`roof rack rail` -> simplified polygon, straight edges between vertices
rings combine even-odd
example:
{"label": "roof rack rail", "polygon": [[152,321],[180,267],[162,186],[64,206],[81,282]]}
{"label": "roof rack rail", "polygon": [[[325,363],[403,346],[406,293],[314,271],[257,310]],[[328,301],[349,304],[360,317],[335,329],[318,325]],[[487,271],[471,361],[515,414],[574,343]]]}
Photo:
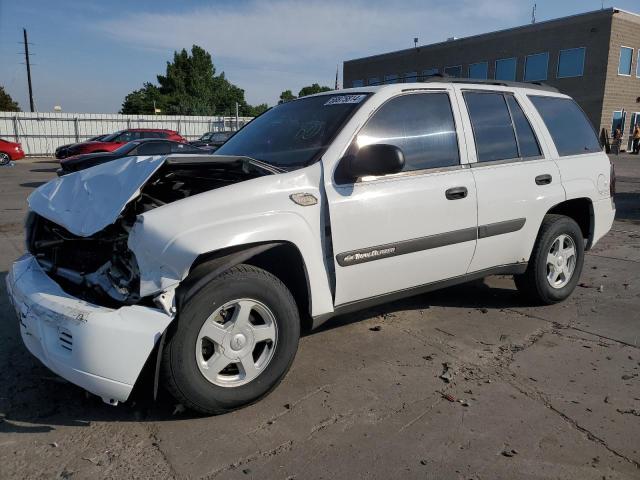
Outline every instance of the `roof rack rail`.
{"label": "roof rack rail", "polygon": [[[486,85],[527,88],[553,92],[559,92],[558,89],[542,82],[521,82],[485,79],[475,79],[456,77],[438,73],[431,75],[416,75],[403,78],[403,83],[417,82],[434,83],[440,82],[445,83],[458,83]],[[371,86],[388,84],[384,81],[368,84]]]}

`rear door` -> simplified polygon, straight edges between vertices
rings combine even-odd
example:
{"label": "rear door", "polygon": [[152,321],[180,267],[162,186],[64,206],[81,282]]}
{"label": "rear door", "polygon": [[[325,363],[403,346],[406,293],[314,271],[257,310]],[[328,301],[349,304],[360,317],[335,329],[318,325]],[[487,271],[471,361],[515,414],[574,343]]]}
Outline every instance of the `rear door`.
{"label": "rear door", "polygon": [[525,99],[510,91],[493,91],[485,89],[459,89],[458,93],[463,107],[468,112],[469,131],[473,132],[470,157],[473,176],[476,184],[478,199],[478,239],[476,251],[468,272],[482,271],[500,266],[527,262],[532,250],[543,216],[554,205],[564,200],[565,196],[557,165],[536,134],[522,104]]}
{"label": "rear door", "polygon": [[362,178],[355,182],[342,182],[334,177],[325,183],[329,206],[335,267],[335,305],[341,305],[400,291],[465,274],[472,258],[476,242],[476,192],[473,177],[467,164],[465,141],[458,134],[460,122],[459,112],[451,88],[435,91],[407,92],[386,101],[375,111],[353,140],[346,154],[354,153],[364,145],[376,143],[396,145],[404,152],[406,168],[398,174]]}

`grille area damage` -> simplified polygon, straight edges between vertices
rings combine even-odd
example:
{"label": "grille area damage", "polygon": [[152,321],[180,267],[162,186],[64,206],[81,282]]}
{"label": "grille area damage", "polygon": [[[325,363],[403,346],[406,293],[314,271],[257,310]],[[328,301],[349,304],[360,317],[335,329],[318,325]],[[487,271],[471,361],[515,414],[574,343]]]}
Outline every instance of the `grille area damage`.
{"label": "grille area damage", "polygon": [[[123,305],[144,304],[153,305],[153,299],[140,297],[140,273],[136,259],[128,246],[129,235],[138,215],[191,196],[262,176],[277,173],[277,169],[250,159],[234,157],[195,157],[168,157],[142,185],[138,185],[136,193],[124,206],[113,223],[89,235],[79,234],[84,232],[74,232],[52,219],[47,218],[48,211],[62,211],[60,218],[66,212],[65,205],[48,205],[49,210],[31,212],[27,222],[27,240],[29,251],[34,255],[41,266],[66,292],[94,304],[116,308]],[[96,191],[96,178],[94,174],[89,182],[81,184],[83,189],[81,198],[71,199],[77,201],[88,201],[86,192]],[[64,177],[54,181],[55,198],[49,193],[50,202],[60,201],[59,189],[68,177]],[[85,208],[96,209],[96,204],[88,204]],[[72,208],[82,210],[83,206],[74,204]],[[85,212],[80,211],[78,216],[83,218]],[[104,169],[104,165],[89,170]],[[73,191],[78,191],[76,179]],[[95,197],[93,201],[106,201]],[[108,181],[110,177],[105,175],[104,181]]]}

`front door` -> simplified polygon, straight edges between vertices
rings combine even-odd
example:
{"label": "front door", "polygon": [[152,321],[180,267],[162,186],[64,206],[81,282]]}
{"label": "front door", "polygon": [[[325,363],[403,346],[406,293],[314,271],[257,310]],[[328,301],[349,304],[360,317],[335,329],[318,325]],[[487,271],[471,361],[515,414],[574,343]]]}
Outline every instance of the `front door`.
{"label": "front door", "polygon": [[473,177],[467,164],[464,139],[458,138],[459,111],[447,88],[436,91],[408,92],[392,98],[381,105],[356,136],[347,153],[355,153],[364,145],[376,143],[397,145],[406,157],[403,172],[386,176],[363,178],[353,182],[342,182],[334,177],[326,182],[331,222],[336,284],[335,289],[335,305],[339,306],[466,274],[476,243],[476,190]]}

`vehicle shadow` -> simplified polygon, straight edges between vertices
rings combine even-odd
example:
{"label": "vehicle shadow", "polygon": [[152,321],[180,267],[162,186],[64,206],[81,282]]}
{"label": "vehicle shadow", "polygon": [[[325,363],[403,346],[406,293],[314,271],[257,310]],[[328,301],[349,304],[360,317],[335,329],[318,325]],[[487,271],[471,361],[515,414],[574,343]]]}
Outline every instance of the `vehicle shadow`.
{"label": "vehicle shadow", "polygon": [[57,170],[57,168],[38,168],[34,169],[31,169],[30,172],[43,173],[49,173],[56,172]]}
{"label": "vehicle shadow", "polygon": [[[4,374],[3,382],[0,382],[0,433],[40,433],[54,430],[59,426],[87,427],[93,422],[153,422],[199,418],[198,414],[184,410],[168,393],[160,389],[158,399],[153,401],[153,370],[155,353],[145,369],[146,373],[136,386],[129,401],[117,407],[106,405],[98,398],[57,376],[46,368],[26,350],[21,339],[17,320],[8,299],[5,284],[6,272],[0,272],[0,368]],[[480,308],[497,309],[509,307],[520,307],[526,305],[513,288],[492,288],[479,280],[468,283],[390,303],[334,318],[310,335],[369,319],[378,316],[401,311],[426,309],[432,306],[441,306],[459,308]]]}
{"label": "vehicle shadow", "polygon": [[36,188],[48,182],[42,181],[40,182],[29,182],[21,183],[20,186],[26,188]]}
{"label": "vehicle shadow", "polygon": [[462,284],[388,303],[351,313],[334,317],[317,329],[306,334],[311,335],[376,317],[394,313],[400,311],[407,311],[424,310],[434,306],[470,309],[471,308],[501,309],[508,308],[518,308],[531,306],[514,288],[498,288],[488,286],[482,278]]}
{"label": "vehicle shadow", "polygon": [[640,193],[634,192],[619,192],[615,194],[616,216],[616,220],[625,220],[640,221]]}
{"label": "vehicle shadow", "polygon": [[32,162],[35,164],[52,164],[56,165],[60,163],[58,162],[60,161],[53,159],[49,160],[42,160]]}

